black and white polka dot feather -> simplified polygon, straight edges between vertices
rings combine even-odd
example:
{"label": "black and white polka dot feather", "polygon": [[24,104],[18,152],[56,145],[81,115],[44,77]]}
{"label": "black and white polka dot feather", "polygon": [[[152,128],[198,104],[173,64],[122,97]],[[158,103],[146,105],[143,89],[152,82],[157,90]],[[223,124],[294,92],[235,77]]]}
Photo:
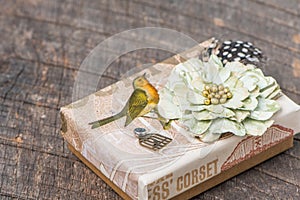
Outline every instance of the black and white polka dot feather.
{"label": "black and white polka dot feather", "polygon": [[224,65],[228,62],[237,61],[243,62],[245,64],[256,64],[256,65],[264,62],[265,58],[260,49],[256,47],[251,43],[250,42],[238,41],[227,40],[222,43],[220,47],[216,49],[214,53],[219,57]]}
{"label": "black and white polka dot feather", "polygon": [[224,65],[228,62],[237,61],[241,62],[245,64],[251,64],[255,65],[259,67],[264,67],[265,61],[266,63],[266,58],[260,49],[256,47],[251,43],[250,42],[238,41],[240,40],[236,41],[229,40],[225,41],[220,45],[218,40],[212,37],[212,41],[208,48],[204,51],[200,57],[203,61],[208,61],[209,58],[211,54],[214,54],[218,56],[221,60]]}

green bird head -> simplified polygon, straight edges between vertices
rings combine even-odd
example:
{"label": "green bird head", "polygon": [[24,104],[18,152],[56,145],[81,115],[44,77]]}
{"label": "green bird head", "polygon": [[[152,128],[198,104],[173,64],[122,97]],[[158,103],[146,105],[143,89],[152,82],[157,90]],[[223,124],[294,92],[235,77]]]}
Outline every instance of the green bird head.
{"label": "green bird head", "polygon": [[149,85],[149,83],[145,76],[146,76],[146,73],[142,74],[144,75],[138,77],[134,79],[133,83],[133,87],[136,88],[141,88],[147,85],[148,83]]}

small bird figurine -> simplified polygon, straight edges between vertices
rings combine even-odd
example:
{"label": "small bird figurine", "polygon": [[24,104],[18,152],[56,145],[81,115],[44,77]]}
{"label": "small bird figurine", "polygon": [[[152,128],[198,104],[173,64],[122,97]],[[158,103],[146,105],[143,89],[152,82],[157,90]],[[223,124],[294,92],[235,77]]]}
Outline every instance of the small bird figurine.
{"label": "small bird figurine", "polygon": [[126,116],[125,128],[128,124],[129,124],[137,117],[143,116],[148,113],[156,107],[159,101],[159,95],[157,91],[154,86],[150,84],[148,80],[145,78],[146,74],[143,75],[138,77],[134,79],[133,84],[134,90],[123,109],[118,113],[110,117],[106,118],[93,122],[89,123],[89,125],[92,125],[91,129],[97,128],[101,126]]}

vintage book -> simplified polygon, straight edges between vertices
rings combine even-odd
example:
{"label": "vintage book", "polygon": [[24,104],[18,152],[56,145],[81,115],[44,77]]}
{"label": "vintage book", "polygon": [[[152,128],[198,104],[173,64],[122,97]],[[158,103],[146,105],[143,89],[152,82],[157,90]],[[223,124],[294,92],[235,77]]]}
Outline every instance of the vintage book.
{"label": "vintage book", "polygon": [[[121,110],[133,90],[131,83],[136,76],[146,73],[150,75],[149,80],[156,88],[162,87],[164,83],[162,80],[166,80],[175,65],[187,59],[201,55],[203,50],[210,45],[211,40],[208,40],[187,51],[152,66],[136,74],[107,87],[78,101],[61,108],[62,128],[61,134],[68,143],[71,151],[121,196],[125,199],[188,199],[284,151],[293,146],[293,134],[300,132],[300,124],[294,120],[300,118],[300,107],[283,94],[277,100],[281,107],[280,111],[273,116],[275,123],[261,136],[245,136],[241,137],[230,134],[225,135],[215,142],[211,143],[205,143],[190,135],[186,130],[174,122],[169,130],[164,130],[159,122],[154,119],[141,117],[137,118],[125,128],[125,117],[92,130],[89,122],[106,117]],[[134,131],[135,127],[145,127],[152,132],[171,139],[165,147],[157,150],[152,150],[141,145],[140,141],[135,135]]]}

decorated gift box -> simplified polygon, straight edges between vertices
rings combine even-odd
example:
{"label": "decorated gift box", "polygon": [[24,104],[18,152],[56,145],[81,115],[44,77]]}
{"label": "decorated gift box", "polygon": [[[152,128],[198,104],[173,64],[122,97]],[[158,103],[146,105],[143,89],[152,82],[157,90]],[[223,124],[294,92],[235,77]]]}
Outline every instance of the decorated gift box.
{"label": "decorated gift box", "polygon": [[152,66],[69,105],[61,108],[62,128],[61,133],[69,145],[70,150],[117,192],[121,196],[126,199],[186,199],[198,194],[222,182],[291,147],[293,143],[293,135],[300,131],[300,125],[295,119],[300,118],[300,107],[283,94],[275,79],[269,76],[265,76],[259,67],[264,64],[264,57],[259,49],[249,42],[235,41],[226,41],[219,45],[216,40],[212,39],[202,43],[191,49]]}

